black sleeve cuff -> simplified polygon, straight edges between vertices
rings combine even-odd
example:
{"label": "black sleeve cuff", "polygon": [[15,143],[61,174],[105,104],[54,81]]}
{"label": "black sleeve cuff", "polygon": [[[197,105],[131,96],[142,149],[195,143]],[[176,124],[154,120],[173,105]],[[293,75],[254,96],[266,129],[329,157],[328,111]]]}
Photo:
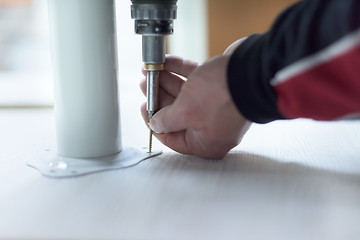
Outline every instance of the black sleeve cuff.
{"label": "black sleeve cuff", "polygon": [[265,123],[284,118],[279,112],[277,106],[275,93],[269,82],[271,78],[264,76],[265,69],[262,69],[264,59],[262,57],[262,43],[264,35],[255,34],[246,39],[233,53],[228,64],[227,74],[229,91],[238,109],[248,120],[258,123]]}

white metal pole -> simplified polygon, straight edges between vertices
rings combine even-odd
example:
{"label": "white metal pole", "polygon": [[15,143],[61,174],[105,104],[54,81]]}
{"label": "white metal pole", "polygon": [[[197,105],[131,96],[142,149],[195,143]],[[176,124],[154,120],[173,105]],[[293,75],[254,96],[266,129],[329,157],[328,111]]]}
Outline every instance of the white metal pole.
{"label": "white metal pole", "polygon": [[81,158],[99,157],[114,154],[122,150],[117,77],[117,57],[115,25],[115,5],[114,0],[49,0],[49,8],[50,28],[55,87],[55,114],[58,155],[66,157]]}

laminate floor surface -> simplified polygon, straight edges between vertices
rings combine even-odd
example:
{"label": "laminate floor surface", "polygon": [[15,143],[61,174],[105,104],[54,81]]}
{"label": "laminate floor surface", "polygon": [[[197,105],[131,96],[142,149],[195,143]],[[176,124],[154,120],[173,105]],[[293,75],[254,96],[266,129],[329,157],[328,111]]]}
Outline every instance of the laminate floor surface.
{"label": "laminate floor surface", "polygon": [[[156,143],[154,147],[163,149],[164,153],[158,157],[145,161],[134,167],[67,179],[53,179],[44,177],[36,170],[25,165],[28,160],[39,158],[46,148],[55,146],[54,115],[52,109],[33,110],[18,110],[0,109],[0,239],[314,239],[339,240],[360,239],[360,121],[318,122],[307,120],[278,121],[264,125],[253,125],[240,145],[234,149],[222,160],[209,160],[178,154]],[[138,105],[127,104],[130,97],[122,94],[122,124],[124,145],[133,146],[147,145],[148,132],[139,114]]]}

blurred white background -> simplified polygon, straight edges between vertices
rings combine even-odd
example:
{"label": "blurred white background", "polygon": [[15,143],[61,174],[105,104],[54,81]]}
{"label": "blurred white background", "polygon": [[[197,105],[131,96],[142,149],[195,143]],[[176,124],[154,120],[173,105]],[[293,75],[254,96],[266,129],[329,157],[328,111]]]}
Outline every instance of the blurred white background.
{"label": "blurred white background", "polygon": [[0,0],[0,30],[0,71],[7,71],[34,72],[49,71],[50,63],[48,33],[48,22],[45,21],[47,16],[46,1],[44,0]]}
{"label": "blurred white background", "polygon": [[47,8],[45,0],[0,0],[0,107],[7,107],[46,106],[52,105],[52,92],[51,71],[48,31]]}
{"label": "blurred white background", "polygon": [[[48,19],[47,0],[0,0],[0,107],[26,107],[30,106],[51,107],[53,103],[53,92]],[[175,22],[175,34],[169,38],[169,52],[175,54],[201,62],[207,58],[206,25],[206,0],[180,0],[178,4],[178,18]],[[141,58],[141,36],[134,34],[134,21],[130,16],[131,0],[117,0],[117,20],[120,87],[123,85],[134,84],[138,90],[138,82],[141,78],[140,71],[142,65]],[[138,79],[122,79],[122,76],[128,76],[132,72]]]}

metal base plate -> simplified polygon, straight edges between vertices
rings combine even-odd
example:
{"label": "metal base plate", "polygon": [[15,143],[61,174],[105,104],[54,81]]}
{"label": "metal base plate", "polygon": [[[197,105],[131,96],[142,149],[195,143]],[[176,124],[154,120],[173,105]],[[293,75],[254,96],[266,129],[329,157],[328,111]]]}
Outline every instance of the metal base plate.
{"label": "metal base plate", "polygon": [[59,178],[76,177],[88,174],[110,170],[131,167],[147,159],[160,155],[162,151],[147,152],[147,148],[141,149],[137,149],[129,147],[124,147],[122,151],[116,154],[99,158],[93,158],[83,159],[58,156],[55,150],[51,149],[47,149],[39,159],[33,160],[28,162],[27,165],[40,171],[44,176],[48,177]]}

